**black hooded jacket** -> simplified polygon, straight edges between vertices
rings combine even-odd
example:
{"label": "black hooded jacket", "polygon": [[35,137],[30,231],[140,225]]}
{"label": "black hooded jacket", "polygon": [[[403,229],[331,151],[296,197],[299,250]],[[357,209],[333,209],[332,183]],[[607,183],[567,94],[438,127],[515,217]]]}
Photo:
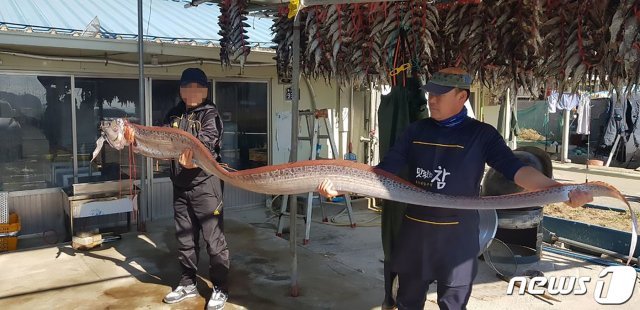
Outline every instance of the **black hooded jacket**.
{"label": "black hooded jacket", "polygon": [[[175,128],[179,128],[193,135],[204,144],[218,162],[221,162],[220,153],[220,146],[222,141],[223,125],[216,106],[213,102],[206,100],[203,104],[193,109],[186,110],[186,104],[181,101],[179,104],[169,111],[164,120],[164,125]],[[172,160],[171,169],[171,179],[175,187],[190,189],[211,177],[199,168],[191,169],[187,169],[181,166],[177,160]]]}

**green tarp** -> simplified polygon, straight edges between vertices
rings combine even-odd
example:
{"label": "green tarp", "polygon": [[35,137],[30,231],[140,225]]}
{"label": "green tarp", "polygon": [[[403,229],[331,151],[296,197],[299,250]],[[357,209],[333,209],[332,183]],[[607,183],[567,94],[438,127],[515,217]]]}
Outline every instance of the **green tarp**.
{"label": "green tarp", "polygon": [[[378,110],[379,144],[380,158],[384,158],[389,149],[409,124],[425,116],[420,110],[427,103],[423,93],[419,88],[421,85],[419,80],[409,78],[404,85],[394,86],[389,94],[381,96],[381,102]],[[382,239],[385,261],[390,261],[391,253],[393,246],[393,241],[398,235],[400,227],[406,206],[406,204],[393,201],[385,201],[382,210]]]}

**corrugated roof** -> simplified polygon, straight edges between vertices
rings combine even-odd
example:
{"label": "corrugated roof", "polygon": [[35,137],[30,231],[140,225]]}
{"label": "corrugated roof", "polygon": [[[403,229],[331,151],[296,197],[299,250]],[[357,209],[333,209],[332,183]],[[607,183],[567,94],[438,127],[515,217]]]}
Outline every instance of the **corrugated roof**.
{"label": "corrugated roof", "polygon": [[[83,32],[95,17],[99,19],[101,31],[100,37],[112,38],[136,39],[138,31],[137,24],[137,0],[129,0],[2,0],[2,9],[0,9],[0,30],[16,30],[73,35],[78,35]],[[218,25],[219,7],[210,3],[202,4],[196,7],[184,8],[185,4],[191,2],[183,0],[143,0],[143,11],[144,31],[146,40],[165,42],[170,41],[189,41],[201,44],[218,43],[221,37],[218,33],[220,29]],[[262,47],[271,45],[272,35],[270,28],[274,22],[268,18],[250,17],[246,22],[252,26],[247,29],[250,43],[259,43]]]}

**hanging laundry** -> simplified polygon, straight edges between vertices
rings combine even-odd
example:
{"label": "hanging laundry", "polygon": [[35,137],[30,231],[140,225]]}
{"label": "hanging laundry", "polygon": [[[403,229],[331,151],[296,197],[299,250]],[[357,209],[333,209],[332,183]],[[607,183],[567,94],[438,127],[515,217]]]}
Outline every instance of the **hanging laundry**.
{"label": "hanging laundry", "polygon": [[605,133],[603,142],[605,146],[612,146],[618,133],[622,133],[628,131],[627,124],[625,119],[627,104],[627,95],[623,92],[620,96],[614,91],[611,96],[612,104],[613,108],[610,110],[610,114],[609,119],[605,128]]}
{"label": "hanging laundry", "polygon": [[630,128],[632,132],[631,133],[634,139],[634,144],[636,147],[640,147],[640,92],[637,92],[630,94],[628,99],[630,106],[631,110],[629,114],[630,114],[631,119],[629,120],[631,124]]}
{"label": "hanging laundry", "polygon": [[565,110],[571,110],[577,107],[580,99],[580,96],[576,94],[564,94],[563,93],[561,97],[556,91],[552,91],[550,95],[547,98],[548,105],[548,109],[549,113],[556,113],[556,109]]}
{"label": "hanging laundry", "polygon": [[590,134],[590,126],[591,100],[588,94],[584,93],[580,95],[578,107],[578,115],[577,134]]}
{"label": "hanging laundry", "polygon": [[551,113],[556,113],[556,107],[558,103],[558,93],[555,91],[553,91],[549,96],[547,99],[548,105],[548,112]]}
{"label": "hanging laundry", "polygon": [[558,109],[565,110],[571,110],[577,107],[580,99],[579,95],[575,94],[563,94],[558,102],[557,107]]}

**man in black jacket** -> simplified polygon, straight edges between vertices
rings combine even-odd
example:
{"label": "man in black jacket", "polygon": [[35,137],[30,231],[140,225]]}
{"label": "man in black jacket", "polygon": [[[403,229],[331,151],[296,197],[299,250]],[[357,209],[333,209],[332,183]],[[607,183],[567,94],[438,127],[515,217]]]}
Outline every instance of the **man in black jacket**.
{"label": "man in black jacket", "polygon": [[[163,298],[166,303],[175,303],[197,295],[196,278],[199,250],[199,237],[201,233],[205,241],[210,260],[209,267],[210,279],[213,284],[213,293],[207,305],[207,309],[223,309],[228,293],[227,278],[229,267],[229,253],[224,235],[221,211],[223,199],[221,181],[216,177],[205,173],[192,162],[192,150],[185,150],[177,162],[173,160],[171,166],[171,179],[173,183],[173,195],[174,215],[178,248],[178,256],[182,272],[178,287]],[[220,146],[222,138],[223,125],[216,107],[208,98],[208,82],[204,72],[196,68],[189,68],[182,73],[180,92],[182,101],[167,114],[164,121],[165,126],[179,128],[190,133],[197,138],[206,146],[216,159],[220,162]]]}

